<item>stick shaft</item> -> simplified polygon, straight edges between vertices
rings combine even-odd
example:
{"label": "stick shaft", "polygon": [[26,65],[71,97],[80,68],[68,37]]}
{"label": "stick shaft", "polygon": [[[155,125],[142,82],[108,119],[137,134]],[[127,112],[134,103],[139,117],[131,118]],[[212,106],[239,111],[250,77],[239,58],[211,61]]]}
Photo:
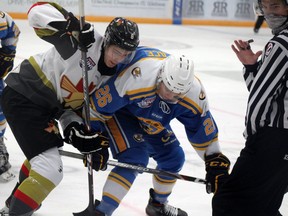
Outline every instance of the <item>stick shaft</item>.
{"label": "stick shaft", "polygon": [[[135,170],[139,172],[143,172],[153,174],[171,177],[176,178],[182,180],[189,181],[202,184],[206,184],[206,180],[199,178],[189,176],[171,172],[145,167],[129,164],[115,161],[111,160],[107,160],[107,165],[125,168]],[[79,159],[84,159],[84,156],[80,154],[66,151],[60,150],[60,154],[64,156],[66,156]]]}
{"label": "stick shaft", "polygon": [[[83,84],[84,104],[84,111],[85,119],[84,117],[85,125],[88,131],[92,130],[91,129],[90,121],[89,100],[89,84],[88,79],[87,54],[87,50],[85,50],[81,49],[81,59]],[[92,155],[90,154],[86,154],[88,155],[85,155],[87,160],[88,178],[89,201],[88,207],[82,212],[79,213],[79,215],[84,215],[83,213],[91,215],[93,215],[94,209],[94,183],[93,178],[92,159]],[[78,1],[79,5],[80,27],[80,31],[82,31],[85,23],[84,2],[84,0],[80,0]]]}
{"label": "stick shaft", "polygon": [[[92,130],[91,129],[90,121],[89,102],[89,90],[88,75],[87,56],[87,52],[83,50],[81,50],[81,58],[83,85],[84,102],[85,120],[85,124],[87,128],[88,131]],[[79,0],[79,6],[80,24],[80,31],[83,30],[84,24],[85,24],[84,5],[84,0]]]}

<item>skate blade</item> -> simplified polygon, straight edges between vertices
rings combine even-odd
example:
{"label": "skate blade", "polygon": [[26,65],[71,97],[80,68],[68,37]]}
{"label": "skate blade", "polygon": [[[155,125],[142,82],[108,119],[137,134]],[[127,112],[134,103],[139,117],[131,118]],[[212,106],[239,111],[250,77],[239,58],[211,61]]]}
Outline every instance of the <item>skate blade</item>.
{"label": "skate blade", "polygon": [[4,206],[6,207],[3,207],[0,211],[0,216],[8,216],[9,215],[9,211],[8,207]]}
{"label": "skate blade", "polygon": [[88,206],[84,211],[76,213],[73,213],[74,216],[95,216],[97,212],[95,212],[97,211],[90,208]]}
{"label": "skate blade", "polygon": [[9,170],[5,172],[0,175],[0,182],[8,182],[12,180],[16,177],[16,176]]}

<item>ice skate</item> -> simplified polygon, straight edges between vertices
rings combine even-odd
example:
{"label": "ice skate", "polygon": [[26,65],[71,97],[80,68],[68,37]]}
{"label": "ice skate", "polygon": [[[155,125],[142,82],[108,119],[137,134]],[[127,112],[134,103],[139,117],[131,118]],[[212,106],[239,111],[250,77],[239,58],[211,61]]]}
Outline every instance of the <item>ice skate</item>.
{"label": "ice skate", "polygon": [[[96,209],[95,212],[96,213],[95,216],[105,216],[105,214]],[[100,201],[96,199],[95,202],[94,206],[95,205],[96,208],[100,203]]]}
{"label": "ice skate", "polygon": [[[10,203],[12,199],[12,195],[11,195],[6,199],[5,204],[5,205],[0,211],[0,216],[9,216],[9,211]],[[13,194],[14,192],[17,188],[18,188],[19,184],[18,182],[13,190]],[[35,212],[40,209],[40,208],[42,204],[41,204],[33,211]]]}
{"label": "ice skate", "polygon": [[9,214],[9,208],[5,205],[0,211],[0,216],[8,216]]}
{"label": "ice skate", "polygon": [[12,173],[11,168],[11,164],[9,162],[9,155],[6,148],[3,137],[0,137],[0,182],[6,182],[10,181],[15,178],[15,175]]}
{"label": "ice skate", "polygon": [[[2,173],[0,176],[0,182],[8,182],[14,179],[15,177],[16,176],[12,173],[11,169],[6,170],[8,171]],[[10,168],[11,166],[9,162]]]}
{"label": "ice skate", "polygon": [[150,198],[148,204],[146,208],[146,214],[149,216],[188,216],[188,214],[184,211],[179,208],[177,208],[167,204],[168,203],[162,204],[154,200],[154,190],[152,189],[150,189]]}

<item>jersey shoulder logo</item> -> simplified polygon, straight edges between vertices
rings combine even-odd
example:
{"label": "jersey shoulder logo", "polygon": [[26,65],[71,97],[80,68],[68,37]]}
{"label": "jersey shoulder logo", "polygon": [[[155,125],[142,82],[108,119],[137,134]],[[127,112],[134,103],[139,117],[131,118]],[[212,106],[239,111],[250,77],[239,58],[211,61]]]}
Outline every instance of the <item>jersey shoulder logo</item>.
{"label": "jersey shoulder logo", "polygon": [[199,95],[199,99],[202,100],[203,100],[207,97],[206,96],[205,92],[201,91]]}
{"label": "jersey shoulder logo", "polygon": [[0,11],[0,17],[3,18],[5,17],[5,13],[2,11]]}
{"label": "jersey shoulder logo", "polygon": [[139,67],[135,67],[131,72],[131,74],[132,74],[134,78],[142,76],[141,75],[141,69]]}
{"label": "jersey shoulder logo", "polygon": [[271,41],[267,46],[265,53],[265,56],[268,56],[273,48],[274,45]]}

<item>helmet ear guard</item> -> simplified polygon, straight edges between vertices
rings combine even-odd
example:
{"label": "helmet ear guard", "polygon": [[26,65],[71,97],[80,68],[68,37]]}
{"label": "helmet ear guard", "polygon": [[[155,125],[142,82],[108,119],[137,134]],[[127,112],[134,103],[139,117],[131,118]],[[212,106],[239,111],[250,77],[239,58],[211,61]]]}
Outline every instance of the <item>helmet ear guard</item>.
{"label": "helmet ear guard", "polygon": [[106,29],[106,31],[104,37],[104,46],[108,46],[108,45],[112,44],[116,45],[125,50],[130,51],[135,51],[139,44],[139,32],[138,25],[132,21],[126,19],[122,17],[115,17],[110,23]]}
{"label": "helmet ear guard", "polygon": [[194,76],[194,64],[192,60],[183,55],[177,56],[179,55],[171,55],[164,60],[164,61],[160,72],[159,81],[162,81],[167,88],[172,92],[179,94],[185,94],[189,91],[193,84]]}

